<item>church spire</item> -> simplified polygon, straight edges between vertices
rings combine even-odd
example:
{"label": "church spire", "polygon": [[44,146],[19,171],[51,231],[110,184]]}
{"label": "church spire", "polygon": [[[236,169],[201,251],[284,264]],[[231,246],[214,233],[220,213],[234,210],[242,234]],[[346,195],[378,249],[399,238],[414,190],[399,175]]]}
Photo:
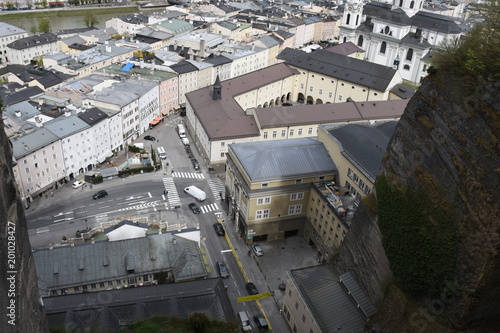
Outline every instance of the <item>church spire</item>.
{"label": "church spire", "polygon": [[220,100],[221,98],[221,91],[222,87],[220,82],[219,75],[217,75],[215,82],[213,86],[213,100]]}

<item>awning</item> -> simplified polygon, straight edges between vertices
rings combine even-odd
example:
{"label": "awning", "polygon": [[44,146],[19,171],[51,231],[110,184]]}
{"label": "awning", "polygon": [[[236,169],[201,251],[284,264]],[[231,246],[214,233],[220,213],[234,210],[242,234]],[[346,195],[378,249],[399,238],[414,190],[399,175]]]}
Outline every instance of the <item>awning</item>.
{"label": "awning", "polygon": [[163,117],[164,116],[168,116],[169,114],[169,110],[166,110],[162,112]]}
{"label": "awning", "polygon": [[159,120],[154,120],[149,123],[149,124],[154,126],[155,125],[156,125],[161,121]]}
{"label": "awning", "polygon": [[154,121],[158,121],[159,122],[163,120],[163,117],[161,116],[154,118]]}

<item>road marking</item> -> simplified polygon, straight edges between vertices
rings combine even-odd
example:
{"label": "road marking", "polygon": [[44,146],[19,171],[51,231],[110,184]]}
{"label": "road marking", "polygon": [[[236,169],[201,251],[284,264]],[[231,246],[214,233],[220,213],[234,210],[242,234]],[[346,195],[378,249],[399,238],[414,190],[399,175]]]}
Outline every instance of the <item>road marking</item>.
{"label": "road marking", "polygon": [[230,252],[232,252],[232,250],[221,250],[221,253]]}
{"label": "road marking", "polygon": [[149,197],[152,198],[152,196],[150,192],[148,192]]}
{"label": "road marking", "polygon": [[47,227],[43,227],[41,228],[37,228],[36,231],[37,234],[42,233],[49,232],[49,228]]}
{"label": "road marking", "polygon": [[54,220],[53,223],[57,223],[60,222],[72,220],[72,218],[64,218],[62,219]]}

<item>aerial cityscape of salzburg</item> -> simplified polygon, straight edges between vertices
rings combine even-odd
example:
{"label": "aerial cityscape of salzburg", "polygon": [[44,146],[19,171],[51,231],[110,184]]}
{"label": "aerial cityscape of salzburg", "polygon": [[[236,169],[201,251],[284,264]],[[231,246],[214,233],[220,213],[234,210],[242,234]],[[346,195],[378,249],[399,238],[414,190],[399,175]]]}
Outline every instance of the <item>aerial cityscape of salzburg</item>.
{"label": "aerial cityscape of salzburg", "polygon": [[225,333],[248,332],[302,333],[495,333],[500,327],[500,0],[204,0],[137,1],[125,0],[0,0],[0,226],[0,333]]}

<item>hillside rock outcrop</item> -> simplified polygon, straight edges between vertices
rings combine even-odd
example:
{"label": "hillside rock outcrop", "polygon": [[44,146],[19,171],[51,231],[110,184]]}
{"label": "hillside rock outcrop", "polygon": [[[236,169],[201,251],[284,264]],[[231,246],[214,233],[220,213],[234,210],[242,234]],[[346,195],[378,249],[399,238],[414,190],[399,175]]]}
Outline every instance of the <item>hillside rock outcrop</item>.
{"label": "hillside rock outcrop", "polygon": [[10,142],[6,136],[2,120],[0,122],[0,224],[2,232],[0,234],[0,288],[0,307],[1,311],[0,332],[38,333],[49,331],[38,290],[38,281],[29,241],[27,225],[22,204],[17,191],[12,170],[12,155]]}

